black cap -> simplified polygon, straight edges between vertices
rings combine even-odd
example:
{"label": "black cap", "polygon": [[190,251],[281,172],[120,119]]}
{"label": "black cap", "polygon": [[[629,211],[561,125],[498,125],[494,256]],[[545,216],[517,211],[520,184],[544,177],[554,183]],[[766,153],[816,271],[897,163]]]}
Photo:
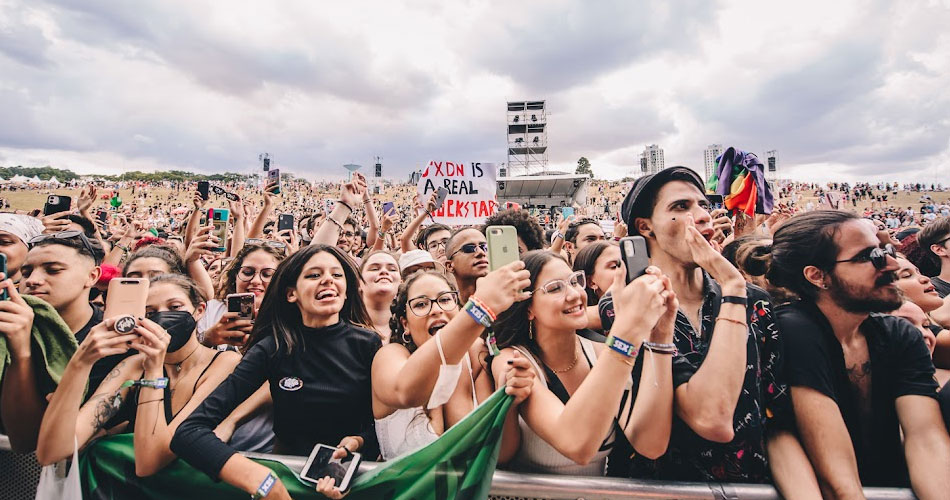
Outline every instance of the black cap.
{"label": "black cap", "polygon": [[646,176],[636,179],[621,205],[621,213],[630,233],[635,235],[634,219],[638,217],[644,217],[651,212],[651,207],[646,206],[647,200],[665,184],[674,180],[689,182],[693,183],[701,192],[705,193],[705,187],[699,175],[693,170],[683,166],[674,166]]}

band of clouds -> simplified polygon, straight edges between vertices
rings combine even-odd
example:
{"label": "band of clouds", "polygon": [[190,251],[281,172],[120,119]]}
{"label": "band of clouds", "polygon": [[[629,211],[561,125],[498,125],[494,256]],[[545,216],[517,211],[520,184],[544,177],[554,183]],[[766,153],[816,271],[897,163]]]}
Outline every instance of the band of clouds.
{"label": "band of clouds", "polygon": [[778,148],[785,174],[804,179],[886,179],[950,183],[950,98],[946,94],[950,72],[949,3],[852,2],[763,5],[753,2],[518,2],[514,3],[354,2],[339,5],[313,2],[32,2],[0,1],[0,155],[0,163],[53,164],[82,171],[179,168],[210,172],[254,170],[257,153],[269,150],[281,167],[309,178],[340,174],[343,162],[370,163],[372,155],[381,155],[388,175],[403,176],[430,158],[449,157],[465,160],[505,162],[504,100],[547,99],[551,168],[570,171],[579,156],[589,157],[598,176],[616,178],[633,173],[645,143],[664,146],[667,165],[684,164],[702,171],[702,150],[712,142],[759,151]]}

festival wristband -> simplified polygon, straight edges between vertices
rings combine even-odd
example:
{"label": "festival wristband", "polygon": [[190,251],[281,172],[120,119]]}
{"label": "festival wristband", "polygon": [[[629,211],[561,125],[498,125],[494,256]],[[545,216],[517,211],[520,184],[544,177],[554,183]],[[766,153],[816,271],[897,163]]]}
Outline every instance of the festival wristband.
{"label": "festival wristband", "polygon": [[489,331],[486,341],[487,347],[491,356],[496,356],[500,354],[500,351],[497,346],[497,341],[495,336],[493,332]]}
{"label": "festival wristband", "polygon": [[727,303],[740,305],[747,306],[747,297],[741,296],[722,296],[722,303]]}
{"label": "festival wristband", "polygon": [[337,200],[335,202],[347,208],[351,213],[354,211],[352,207],[341,199]]}
{"label": "festival wristband", "polygon": [[470,298],[474,303],[485,311],[493,322],[497,319],[497,314],[495,314],[493,310],[483,301],[473,294]]}
{"label": "festival wristband", "polygon": [[252,500],[259,500],[265,498],[269,493],[273,487],[276,483],[277,479],[270,470],[268,474],[257,489],[255,493],[251,497]]}
{"label": "festival wristband", "polygon": [[492,326],[492,321],[488,313],[478,305],[470,298],[470,300],[465,305],[464,309],[476,322],[488,328]]}
{"label": "festival wristband", "polygon": [[611,349],[627,357],[633,358],[637,356],[638,350],[634,345],[627,342],[612,335],[609,335],[606,340],[605,344]]}
{"label": "festival wristband", "polygon": [[146,387],[156,389],[165,389],[168,385],[169,380],[166,376],[152,380],[148,379],[130,380],[125,381],[119,388],[119,390],[134,386]]}

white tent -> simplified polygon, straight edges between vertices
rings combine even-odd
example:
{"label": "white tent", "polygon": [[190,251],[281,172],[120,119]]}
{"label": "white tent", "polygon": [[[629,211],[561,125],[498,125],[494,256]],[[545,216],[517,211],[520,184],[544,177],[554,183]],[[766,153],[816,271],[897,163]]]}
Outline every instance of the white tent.
{"label": "white tent", "polygon": [[46,182],[51,185],[59,185],[62,183],[54,176],[53,176]]}
{"label": "white tent", "polygon": [[25,183],[30,181],[30,179],[22,175],[16,175],[9,181],[12,183]]}
{"label": "white tent", "polygon": [[42,183],[43,181],[36,175],[34,175],[30,180],[29,178],[29,182],[34,183]]}

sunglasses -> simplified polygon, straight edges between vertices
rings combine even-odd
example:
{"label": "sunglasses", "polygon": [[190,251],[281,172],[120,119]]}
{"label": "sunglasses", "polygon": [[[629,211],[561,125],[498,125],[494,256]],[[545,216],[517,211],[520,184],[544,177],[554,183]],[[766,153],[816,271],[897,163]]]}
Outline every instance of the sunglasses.
{"label": "sunglasses", "polygon": [[884,268],[887,264],[886,260],[889,255],[892,258],[896,258],[896,251],[892,244],[887,244],[882,248],[874,248],[859,254],[849,259],[835,261],[835,263],[842,263],[849,262],[858,263],[871,262],[875,269],[879,270]]}
{"label": "sunglasses", "polygon": [[98,265],[100,263],[103,256],[101,251],[97,251],[92,245],[91,241],[80,231],[72,230],[54,233],[42,234],[34,237],[29,240],[28,245],[31,248],[43,241],[51,239],[60,240],[65,240],[74,239],[78,237],[86,251],[90,254]]}
{"label": "sunglasses", "polygon": [[450,259],[459,253],[473,254],[480,250],[483,252],[487,253],[488,249],[488,245],[487,242],[482,242],[478,243],[468,243],[463,245],[457,250],[451,254]]}
{"label": "sunglasses", "polygon": [[239,201],[239,196],[233,193],[229,192],[218,186],[210,186],[213,193],[217,195],[221,195],[225,196],[228,200],[233,201]]}

